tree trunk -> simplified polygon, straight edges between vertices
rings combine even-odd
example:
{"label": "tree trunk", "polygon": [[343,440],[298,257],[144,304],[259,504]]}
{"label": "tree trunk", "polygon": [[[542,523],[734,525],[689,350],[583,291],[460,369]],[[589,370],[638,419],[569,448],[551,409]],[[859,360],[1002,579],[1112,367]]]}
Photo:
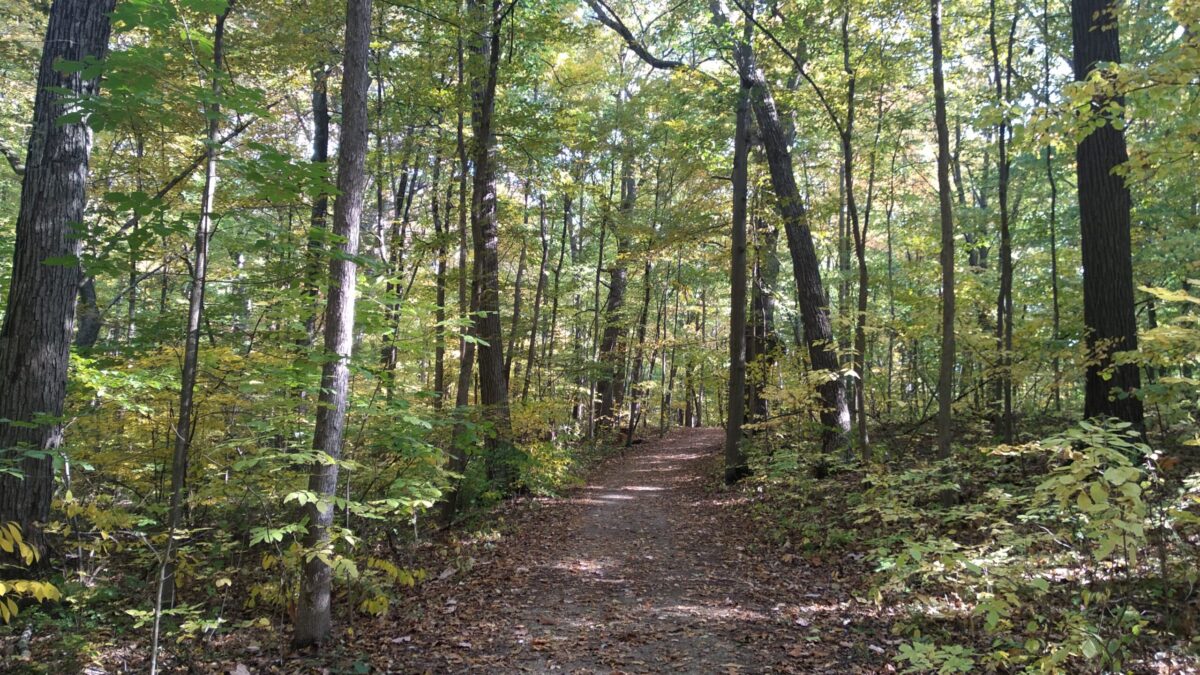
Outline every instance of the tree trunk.
{"label": "tree trunk", "polygon": [[307,555],[302,574],[292,645],[299,647],[322,644],[329,638],[331,629],[330,595],[332,575],[328,560],[332,554],[329,528],[333,518],[332,500],[336,487],[349,393],[349,364],[353,342],[356,289],[356,267],[364,193],[366,185],[365,164],[368,142],[367,102],[370,80],[368,65],[371,24],[371,0],[347,0],[347,7],[342,92],[342,113],[337,182],[338,192],[334,206],[334,232],[341,241],[338,254],[331,257],[329,264],[329,286],[325,317],[324,346],[327,357],[322,373],[322,382],[314,436],[314,450],[328,461],[315,461],[310,468],[309,488],[319,499],[304,506],[308,529],[303,542]]}
{"label": "tree trunk", "polygon": [[997,127],[998,200],[1000,236],[1000,287],[997,299],[995,332],[999,366],[999,386],[1002,402],[1000,434],[1005,443],[1013,443],[1014,423],[1012,403],[1013,386],[1011,369],[1012,360],[1013,278],[1013,268],[1009,205],[1009,188],[1011,164],[1009,160],[1008,145],[1010,133],[1005,108],[1011,88],[1011,64],[1014,38],[1019,12],[1014,13],[1008,42],[1006,62],[1002,67],[996,30],[996,0],[989,0],[989,38],[991,50],[995,96],[995,102],[1001,114]]}
{"label": "tree trunk", "polygon": [[[1054,169],[1052,144],[1047,143],[1044,149],[1046,172],[1050,193],[1049,216],[1048,220],[1051,258],[1050,265],[1052,304],[1053,397],[1055,411],[1060,412],[1062,407],[1061,392],[1061,361],[1059,355],[1061,334],[1060,319],[1059,284],[1057,238],[1057,208],[1058,192]],[[1043,0],[1043,47],[1043,105],[1050,106],[1050,62],[1051,54],[1049,24],[1049,0]]]}
{"label": "tree trunk", "polygon": [[[1086,375],[1084,417],[1114,416],[1141,428],[1144,414],[1141,399],[1132,394],[1142,386],[1137,364],[1114,365],[1113,352],[1137,350],[1137,330],[1134,301],[1130,232],[1131,195],[1123,178],[1113,172],[1128,160],[1123,127],[1118,118],[1092,130],[1077,146],[1076,153],[1083,273],[1084,318],[1090,355]],[[1107,0],[1071,0],[1075,79],[1082,82],[1099,63],[1120,63],[1119,33],[1115,6]],[[1099,96],[1092,100],[1093,115],[1109,115],[1105,109],[1113,102],[1123,106],[1123,99],[1112,100]]]}
{"label": "tree trunk", "polygon": [[193,414],[194,390],[197,378],[200,336],[204,310],[210,237],[212,232],[219,148],[216,142],[220,121],[220,102],[222,87],[225,25],[232,5],[227,5],[225,12],[217,17],[213,37],[213,60],[210,74],[212,99],[204,109],[207,118],[205,176],[199,220],[194,241],[194,255],[185,341],[178,416],[173,433],[173,448],[170,504],[168,518],[168,538],[163,558],[163,570],[160,578],[159,601],[166,606],[173,606],[175,598],[174,567],[174,540],[182,515],[184,489],[187,477],[193,428]]}
{"label": "tree trunk", "polygon": [[937,393],[938,399],[937,429],[938,456],[948,458],[953,444],[952,410],[955,363],[955,343],[954,228],[949,173],[950,151],[943,66],[943,55],[941,31],[941,0],[931,0],[931,43],[937,141],[937,165],[940,233],[941,243],[940,262],[942,273],[942,308],[940,361]]}
{"label": "tree trunk", "polygon": [[[572,218],[572,198],[569,193],[565,192],[563,198],[563,226],[559,246],[559,254],[554,273],[554,281],[551,296],[551,312],[548,333],[547,346],[544,360],[546,368],[553,368],[553,359],[556,342],[560,283],[568,241],[569,232]],[[553,370],[551,373],[550,392],[553,397],[554,385]]]}
{"label": "tree trunk", "polygon": [[[322,257],[320,253],[328,210],[329,196],[323,190],[314,200],[311,209],[306,251],[306,269],[304,281],[304,295],[306,302],[303,312],[305,328],[303,346],[310,347],[316,342],[318,310],[316,305],[319,293]],[[328,101],[328,69],[324,63],[318,63],[313,75],[311,103],[314,129],[310,160],[313,164],[328,165],[330,116]]]}
{"label": "tree trunk", "polygon": [[[76,302],[81,272],[77,259],[81,251],[81,241],[73,229],[83,221],[92,133],[86,122],[59,123],[74,96],[97,94],[100,85],[97,78],[85,79],[78,71],[62,72],[54,67],[58,60],[79,62],[90,56],[102,59],[106,56],[113,0],[58,0],[52,4],[39,69],[30,140],[28,144],[17,220],[10,286],[0,337],[0,435],[0,461],[12,462],[21,474],[0,473],[0,522],[17,522],[31,541],[39,540],[38,527],[48,519],[54,486],[53,455],[61,445],[62,433],[59,421],[63,411]],[[25,454],[26,448],[39,454]]]}
{"label": "tree trunk", "polygon": [[[739,89],[737,101],[732,178],[732,237],[730,271],[731,287],[729,341],[730,362],[728,400],[728,416],[726,420],[724,458],[724,479],[726,484],[733,484],[749,474],[746,454],[742,444],[742,425],[745,417],[746,363],[746,306],[747,292],[746,233],[748,182],[748,161],[750,116],[749,89],[744,83]],[[746,20],[743,42],[749,43],[752,23]]]}
{"label": "tree trunk", "polygon": [[[453,430],[448,451],[447,471],[462,477],[468,463],[466,428],[464,417],[469,400],[470,388],[474,367],[473,317],[477,304],[476,284],[472,278],[468,297],[468,253],[469,247],[467,192],[469,165],[464,132],[464,113],[460,104],[457,114],[456,137],[456,152],[458,160],[458,310],[462,324],[459,341],[460,349],[459,371],[456,382],[455,413],[457,420]],[[461,505],[461,478],[452,478],[449,489],[443,496],[440,515],[443,525],[451,525]],[[464,43],[460,27],[457,42],[456,66],[460,102],[465,85]]]}
{"label": "tree trunk", "polygon": [[476,334],[481,341],[478,350],[480,389],[485,419],[491,426],[486,435],[488,476],[504,494],[511,489],[516,478],[509,415],[507,385],[504,368],[504,350],[499,303],[499,246],[493,128],[496,88],[500,55],[501,26],[505,15],[500,0],[492,0],[490,8],[477,0],[468,0],[468,13],[478,30],[471,33],[468,42],[468,70],[471,82],[474,175],[472,189],[472,213],[476,279],[479,285],[478,299],[479,310],[474,320]]}
{"label": "tree trunk", "polygon": [[648,257],[644,269],[643,281],[644,289],[642,307],[639,316],[637,342],[637,351],[630,372],[630,396],[629,417],[625,447],[631,447],[633,442],[634,434],[638,419],[641,394],[642,371],[645,353],[645,343],[650,304],[653,266]]}
{"label": "tree trunk", "polygon": [[618,215],[612,223],[617,241],[617,253],[608,269],[610,278],[608,293],[603,315],[604,329],[598,357],[601,373],[596,387],[600,400],[596,416],[598,423],[617,428],[619,420],[620,399],[624,388],[624,351],[621,338],[623,330],[621,316],[628,280],[628,273],[625,258],[629,251],[628,227],[637,196],[637,183],[634,173],[632,158],[626,154],[622,160],[620,187],[621,197]]}
{"label": "tree trunk", "polygon": [[535,291],[529,340],[521,398],[523,402],[527,400],[536,358],[537,340],[543,298],[548,280],[546,271],[549,252],[549,244],[546,216],[545,201],[543,196],[540,200],[539,230],[540,234],[541,255],[539,264],[538,279]]}
{"label": "tree trunk", "polygon": [[[435,330],[434,406],[437,411],[442,409],[446,395],[445,363],[446,279],[446,260],[447,252],[446,229],[443,223],[439,193],[439,187],[441,172],[441,158],[435,156],[431,190],[431,214],[434,225],[436,244],[435,279],[435,319],[436,323]],[[452,186],[447,196],[452,194]]]}
{"label": "tree trunk", "polygon": [[[784,224],[791,257],[804,330],[813,370],[826,372],[828,378],[818,388],[822,403],[820,418],[823,428],[823,447],[828,450],[844,445],[851,426],[844,384],[838,376],[839,368],[827,299],[805,207],[795,181],[790,152],[770,88],[757,64],[752,45],[743,42],[735,45],[734,54],[741,80],[750,92],[752,106],[761,136],[776,197],[776,204]],[[714,10],[714,20],[721,24],[726,21],[723,14]]]}

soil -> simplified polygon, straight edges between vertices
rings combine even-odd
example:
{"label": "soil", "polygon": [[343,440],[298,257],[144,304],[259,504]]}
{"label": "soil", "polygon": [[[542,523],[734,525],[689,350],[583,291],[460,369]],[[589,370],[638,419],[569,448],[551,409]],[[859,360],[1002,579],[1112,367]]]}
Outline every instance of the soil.
{"label": "soil", "polygon": [[362,647],[384,659],[371,665],[395,672],[749,673],[758,672],[813,673],[881,672],[892,669],[880,660],[888,637],[869,606],[853,599],[839,565],[812,565],[790,555],[779,556],[758,547],[743,491],[726,490],[718,480],[723,432],[719,429],[686,429],[637,445],[599,466],[586,484],[563,498],[536,500],[515,516],[521,522],[486,556],[464,571],[451,565],[424,585],[407,619],[364,632]]}

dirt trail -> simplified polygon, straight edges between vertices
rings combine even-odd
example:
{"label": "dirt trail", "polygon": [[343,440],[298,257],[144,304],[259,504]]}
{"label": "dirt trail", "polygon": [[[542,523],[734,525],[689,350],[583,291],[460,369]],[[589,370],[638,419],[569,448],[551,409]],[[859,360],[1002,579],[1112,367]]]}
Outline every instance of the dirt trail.
{"label": "dirt trail", "polygon": [[715,480],[723,434],[720,429],[682,430],[637,446],[600,466],[592,481],[566,498],[545,501],[490,559],[426,598],[425,610],[406,635],[393,640],[400,648],[391,667],[412,672],[855,672],[872,660],[850,619],[840,585],[827,579],[811,580],[800,567],[762,560],[763,552],[749,552],[753,541],[747,521],[730,517],[740,511],[726,508],[733,495],[721,491]]}

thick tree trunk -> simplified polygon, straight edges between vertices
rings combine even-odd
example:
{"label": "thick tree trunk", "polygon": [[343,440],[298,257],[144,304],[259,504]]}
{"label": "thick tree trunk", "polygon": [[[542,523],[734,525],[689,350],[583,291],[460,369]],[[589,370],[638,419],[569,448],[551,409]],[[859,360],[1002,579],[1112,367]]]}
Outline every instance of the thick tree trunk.
{"label": "thick tree trunk", "polygon": [[468,0],[468,9],[474,25],[480,27],[468,40],[468,72],[471,76],[474,175],[473,179],[472,210],[475,276],[479,287],[478,298],[479,310],[474,320],[476,333],[481,341],[478,351],[480,390],[485,419],[490,425],[486,438],[488,475],[502,492],[509,492],[516,478],[508,403],[507,381],[504,369],[504,350],[499,303],[499,248],[493,126],[496,88],[500,55],[501,25],[505,16],[499,0],[491,0],[490,7],[477,0]]}
{"label": "thick tree trunk", "polygon": [[949,127],[947,122],[941,29],[941,0],[931,0],[931,43],[937,141],[937,167],[941,248],[940,259],[942,274],[942,309],[940,363],[937,393],[938,400],[937,429],[938,455],[943,458],[949,457],[953,441],[952,414],[953,392],[953,380],[955,368],[955,344],[954,227],[951,196]]}
{"label": "thick tree trunk", "polygon": [[[730,308],[729,345],[730,359],[728,401],[728,415],[725,426],[724,479],[726,484],[736,483],[749,473],[746,453],[742,445],[742,426],[745,415],[746,383],[746,340],[747,263],[746,259],[747,235],[748,157],[750,125],[750,92],[744,82],[737,99],[732,178],[732,236],[730,270]],[[749,43],[751,23],[747,21],[743,40]]]}
{"label": "thick tree trunk", "polygon": [[[61,444],[61,425],[76,302],[81,273],[77,260],[82,244],[73,227],[83,221],[92,133],[85,122],[58,123],[74,96],[96,94],[99,80],[84,78],[79,71],[58,71],[54,65],[61,60],[79,62],[88,57],[105,58],[114,0],[57,0],[52,6],[41,60],[17,220],[11,279],[0,340],[0,461],[13,461],[21,476],[0,472],[0,522],[17,522],[34,541],[37,526],[48,519],[54,485],[52,456]],[[35,455],[25,453],[26,448],[40,453]]]}
{"label": "thick tree trunk", "polygon": [[[1090,356],[1085,381],[1085,417],[1114,416],[1142,428],[1144,414],[1141,399],[1132,394],[1142,386],[1137,364],[1114,365],[1112,357],[1113,352],[1137,350],[1137,329],[1134,302],[1130,231],[1131,196],[1124,179],[1113,171],[1128,160],[1123,126],[1108,121],[1093,130],[1077,145],[1076,152],[1083,274],[1084,319]],[[1107,0],[1071,0],[1075,80],[1083,81],[1101,63],[1121,63],[1116,6]],[[1105,109],[1112,103],[1123,104],[1123,100],[1114,100],[1098,97],[1091,102],[1095,114],[1111,114]]]}
{"label": "thick tree trunk", "polygon": [[601,375],[596,385],[600,401],[596,416],[599,423],[617,428],[622,393],[624,388],[624,347],[622,340],[623,327],[621,314],[628,282],[628,273],[625,260],[630,248],[628,228],[637,196],[637,181],[634,176],[633,161],[627,153],[622,162],[620,186],[621,198],[617,216],[612,223],[617,241],[617,253],[608,269],[609,275],[609,289],[603,315],[604,330],[598,356]]}
{"label": "thick tree trunk", "polygon": [[298,647],[324,643],[329,638],[331,629],[330,597],[332,574],[328,559],[332,555],[329,528],[333,518],[332,498],[335,493],[349,394],[349,364],[353,342],[356,290],[356,267],[364,193],[366,185],[365,164],[368,142],[367,103],[370,79],[368,64],[371,23],[371,0],[347,0],[347,10],[342,89],[342,116],[337,179],[338,193],[334,206],[334,232],[340,240],[338,255],[332,256],[329,263],[329,287],[325,317],[324,346],[327,357],[322,373],[322,382],[314,436],[314,450],[331,461],[317,461],[311,466],[308,488],[318,496],[318,501],[303,507],[308,529],[303,543],[307,551],[322,554],[307,556],[302,573],[293,644]]}

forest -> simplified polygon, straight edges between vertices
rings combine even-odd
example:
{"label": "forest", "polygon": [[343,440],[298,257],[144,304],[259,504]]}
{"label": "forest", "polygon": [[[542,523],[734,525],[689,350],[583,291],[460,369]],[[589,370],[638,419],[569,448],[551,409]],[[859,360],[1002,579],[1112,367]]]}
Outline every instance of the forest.
{"label": "forest", "polygon": [[579,672],[596,673],[1200,673],[1200,2],[1172,0],[0,0],[0,672],[324,673]]}

